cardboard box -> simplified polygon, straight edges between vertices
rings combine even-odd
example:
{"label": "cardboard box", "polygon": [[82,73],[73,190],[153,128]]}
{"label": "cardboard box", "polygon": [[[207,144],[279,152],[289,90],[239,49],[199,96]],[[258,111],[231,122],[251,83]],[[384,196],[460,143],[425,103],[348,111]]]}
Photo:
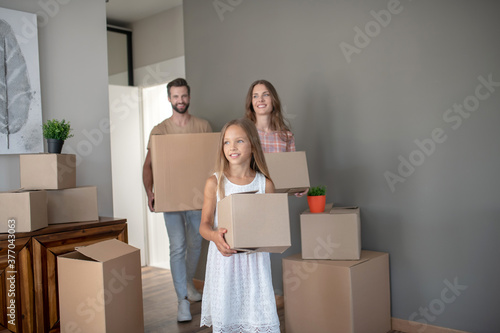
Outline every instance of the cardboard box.
{"label": "cardboard box", "polygon": [[202,209],[206,179],[213,174],[215,164],[220,133],[197,133],[195,134],[179,134],[153,135],[151,152],[155,198],[154,207],[156,212],[169,212]]}
{"label": "cardboard box", "polygon": [[58,190],[48,190],[47,193],[48,204],[47,208],[48,214],[48,223],[53,224],[88,221],[95,221],[99,219],[98,213],[97,190],[96,186],[89,186],[85,187],[80,187]]}
{"label": "cardboard box", "polygon": [[304,151],[299,152],[266,153],[264,154],[270,174],[270,176],[275,186],[275,193],[288,193],[290,194],[302,192],[309,188],[310,186],[306,155]]}
{"label": "cardboard box", "polygon": [[218,228],[226,228],[225,240],[231,248],[242,251],[248,251],[281,253],[291,246],[290,226],[287,194],[281,193],[258,194],[239,193],[230,195],[219,201],[217,206]]}
{"label": "cardboard box", "polygon": [[14,232],[28,232],[47,227],[48,223],[47,214],[47,198],[46,191],[13,191],[9,192],[0,192],[0,233],[6,233],[13,229],[11,227],[15,225]]}
{"label": "cardboard box", "polygon": [[112,239],[79,248],[72,252],[57,257],[60,322],[61,332],[144,332],[144,323],[140,256],[139,249],[133,247],[116,239]]}
{"label": "cardboard box", "polygon": [[286,333],[329,333],[333,332],[344,333],[384,333],[391,330],[390,296],[389,263],[389,255],[385,253],[369,251],[362,251],[361,261],[304,260],[299,253],[283,259],[284,304],[285,314]]}
{"label": "cardboard box", "polygon": [[333,204],[328,204],[324,213],[311,213],[308,209],[300,215],[301,229],[302,259],[320,259],[343,260],[359,260],[361,253],[360,211],[358,207],[333,207],[332,209]]}
{"label": "cardboard box", "polygon": [[40,154],[32,154],[20,155],[20,172],[21,188],[26,189],[60,189],[76,187],[76,155],[72,154],[48,154],[42,153]]}

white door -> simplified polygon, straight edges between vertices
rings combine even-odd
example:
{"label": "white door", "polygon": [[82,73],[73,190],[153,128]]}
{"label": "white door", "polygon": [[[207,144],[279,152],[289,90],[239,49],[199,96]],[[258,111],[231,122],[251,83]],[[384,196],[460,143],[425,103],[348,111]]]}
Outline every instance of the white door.
{"label": "white door", "polygon": [[127,218],[128,230],[128,240],[129,244],[140,249],[141,253],[141,265],[148,265],[148,252],[146,232],[147,228],[146,201],[142,180],[142,169],[144,158],[142,119],[140,97],[140,89],[137,87],[109,85],[110,117],[110,128],[112,176],[113,206],[114,217]]}
{"label": "white door", "polygon": [[147,151],[147,145],[151,129],[165,119],[170,117],[172,113],[171,104],[168,102],[166,84],[177,77],[185,77],[185,70],[184,57],[180,57],[134,70],[134,76],[142,87],[118,86],[109,85],[111,136],[111,148],[114,216],[128,219],[128,234],[129,244],[141,249],[141,264],[169,269],[169,242],[162,213],[152,213],[147,206],[147,199],[142,180],[142,169]]}
{"label": "white door", "polygon": [[[142,88],[143,106],[143,115],[144,151],[146,156],[149,135],[153,127],[172,115],[171,105],[168,101],[168,97],[167,93],[166,84],[163,84],[154,86]],[[169,242],[163,215],[163,213],[151,213],[146,205],[148,220],[149,261],[149,265],[163,268],[170,269],[169,256]]]}
{"label": "white door", "polygon": [[129,244],[141,249],[141,264],[169,269],[169,242],[163,217],[163,213],[153,213],[149,211],[142,179],[142,169],[146,154],[149,135],[153,127],[165,119],[171,116],[172,110],[167,98],[166,84],[144,88],[125,86],[109,85],[111,136],[111,149],[113,196],[113,206],[114,216],[124,218],[128,220],[128,236]]}

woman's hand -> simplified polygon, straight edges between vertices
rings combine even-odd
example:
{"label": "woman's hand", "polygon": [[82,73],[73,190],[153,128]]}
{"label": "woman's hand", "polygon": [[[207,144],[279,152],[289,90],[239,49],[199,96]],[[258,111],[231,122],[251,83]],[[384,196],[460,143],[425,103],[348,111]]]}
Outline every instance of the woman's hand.
{"label": "woman's hand", "polygon": [[226,257],[230,257],[233,253],[234,254],[238,252],[234,250],[231,250],[229,245],[226,242],[224,238],[224,234],[227,233],[227,229],[223,228],[219,228],[221,229],[214,230],[214,234],[212,240],[221,254]]}
{"label": "woman's hand", "polygon": [[309,189],[308,187],[305,191],[296,193],[295,194],[296,197],[301,197],[307,194],[309,190]]}

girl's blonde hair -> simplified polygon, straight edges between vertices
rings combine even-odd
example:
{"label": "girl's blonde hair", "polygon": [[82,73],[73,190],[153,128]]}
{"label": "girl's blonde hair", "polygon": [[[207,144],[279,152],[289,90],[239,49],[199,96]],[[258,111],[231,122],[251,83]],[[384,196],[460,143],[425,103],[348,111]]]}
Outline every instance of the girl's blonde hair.
{"label": "girl's blonde hair", "polygon": [[287,124],[283,116],[281,102],[278,94],[275,88],[269,81],[265,80],[257,80],[251,84],[246,97],[245,111],[245,117],[256,123],[256,116],[255,111],[253,107],[253,90],[256,85],[261,84],[265,86],[270,93],[271,101],[273,106],[273,110],[271,112],[271,122],[270,126],[272,131],[276,131],[279,132],[280,137],[284,142],[288,142],[291,138],[288,134],[291,128]]}
{"label": "girl's blonde hair", "polygon": [[267,166],[257,130],[254,123],[248,119],[244,118],[232,120],[225,124],[221,131],[221,133],[218,147],[219,157],[216,161],[215,172],[217,176],[217,191],[221,200],[225,197],[224,186],[223,187],[225,177],[224,173],[229,170],[229,163],[224,153],[224,139],[226,130],[231,126],[234,125],[238,126],[244,130],[250,142],[251,146],[252,155],[250,163],[250,168],[255,171],[263,174],[267,179],[271,180]]}

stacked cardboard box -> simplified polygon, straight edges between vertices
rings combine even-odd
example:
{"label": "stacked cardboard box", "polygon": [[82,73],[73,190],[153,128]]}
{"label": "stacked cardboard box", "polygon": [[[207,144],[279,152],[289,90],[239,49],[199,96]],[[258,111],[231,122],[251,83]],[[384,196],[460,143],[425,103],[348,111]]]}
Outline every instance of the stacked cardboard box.
{"label": "stacked cardboard box", "polygon": [[391,330],[389,270],[389,257],[387,253],[367,251],[362,251],[361,259],[356,261],[318,260],[308,260],[302,259],[300,253],[283,259],[283,270],[285,321],[286,333],[307,333],[311,332],[324,333],[372,333],[376,332],[384,333]]}
{"label": "stacked cardboard box", "polygon": [[76,187],[76,156],[73,154],[29,154],[20,156],[20,163],[21,187],[24,189],[35,189],[39,190],[44,189],[47,193],[47,206],[48,224],[54,224],[74,222],[91,221],[98,220],[97,194],[97,190],[96,186],[92,186]]}
{"label": "stacked cardboard box", "polygon": [[98,220],[97,191],[96,186],[76,187],[76,156],[72,154],[43,154],[34,154],[20,155],[20,170],[21,190],[0,193],[2,202],[9,203],[0,207],[0,232],[9,232],[9,228],[5,221],[15,221],[15,232],[28,232],[43,228],[50,224]]}
{"label": "stacked cardboard box", "polygon": [[[286,330],[291,333],[316,332],[367,333],[376,332],[388,332],[391,328],[390,305],[389,258],[388,253],[361,251],[360,211],[358,207],[333,207],[333,204],[327,204],[323,213],[311,213],[308,209],[300,215],[302,252],[283,259],[283,274]],[[309,304],[306,308],[302,304]]]}
{"label": "stacked cardboard box", "polygon": [[46,191],[12,191],[8,192],[0,192],[0,233],[28,232],[46,227],[48,225],[47,206],[47,198]]}
{"label": "stacked cardboard box", "polygon": [[358,207],[333,207],[333,204],[327,204],[324,213],[311,213],[308,209],[300,215],[301,229],[302,259],[308,259],[352,260],[359,260],[361,253],[360,211]]}

